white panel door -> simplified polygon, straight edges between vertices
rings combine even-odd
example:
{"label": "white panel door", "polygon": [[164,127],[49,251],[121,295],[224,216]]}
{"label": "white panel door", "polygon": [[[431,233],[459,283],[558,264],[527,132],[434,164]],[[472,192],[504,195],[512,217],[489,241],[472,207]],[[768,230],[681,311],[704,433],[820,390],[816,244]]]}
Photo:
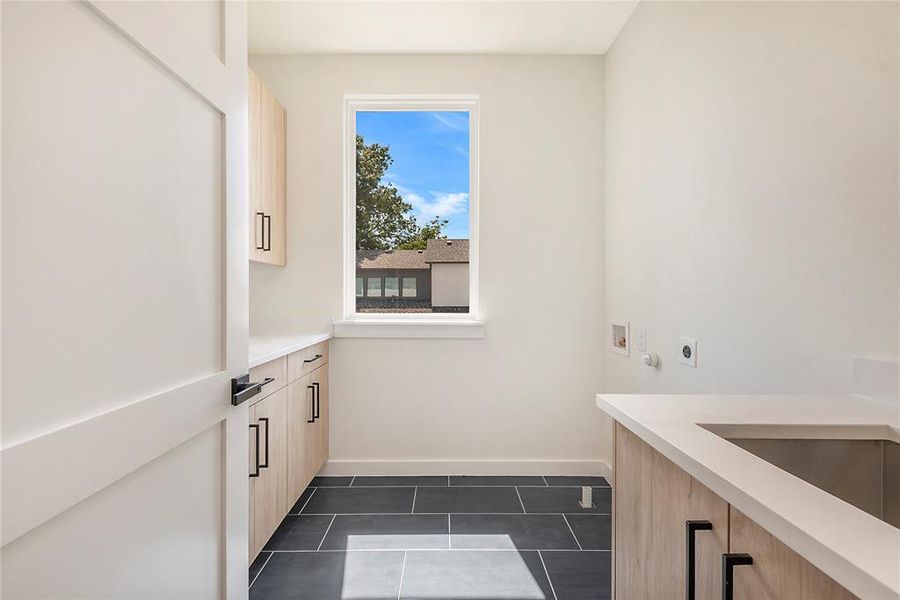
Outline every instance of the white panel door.
{"label": "white panel door", "polygon": [[244,2],[201,0],[188,4],[173,2],[3,2],[0,6],[2,74],[2,264],[2,421],[0,425],[0,561],[2,598],[243,598],[247,597],[247,474],[248,437],[246,405],[230,406],[230,380],[247,369],[247,71],[246,8]]}

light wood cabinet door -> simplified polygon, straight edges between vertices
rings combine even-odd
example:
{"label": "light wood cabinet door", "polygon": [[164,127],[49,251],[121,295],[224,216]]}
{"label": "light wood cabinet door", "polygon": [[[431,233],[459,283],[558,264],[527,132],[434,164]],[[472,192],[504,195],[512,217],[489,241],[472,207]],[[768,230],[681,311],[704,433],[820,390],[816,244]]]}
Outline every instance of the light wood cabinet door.
{"label": "light wood cabinet door", "polygon": [[248,115],[249,119],[250,219],[250,260],[281,266],[285,265],[286,255],[286,112],[266,85],[256,75],[253,71],[249,70],[249,96]]}
{"label": "light wood cabinet door", "polygon": [[748,553],[753,559],[753,565],[734,567],[734,599],[739,600],[749,599],[758,600],[848,600],[856,597],[734,507],[731,507],[730,534],[731,552]]}
{"label": "light wood cabinet door", "polygon": [[288,412],[287,503],[291,505],[302,494],[312,477],[308,458],[310,439],[314,432],[311,428],[313,424],[315,394],[309,375],[295,380],[287,386]]}
{"label": "light wood cabinet door", "polygon": [[260,152],[261,82],[253,70],[248,68],[248,122],[249,144],[249,221],[250,226],[249,245],[249,252],[250,260],[257,261],[264,260],[263,243],[263,221],[262,217],[260,179],[261,179]]}
{"label": "light wood cabinet door", "polygon": [[327,364],[329,359],[329,348],[328,341],[324,341],[288,355],[288,379],[292,380],[312,372],[314,370]]}
{"label": "light wood cabinet door", "polygon": [[615,593],[618,600],[647,598],[679,600],[685,597],[687,561],[686,546],[686,520],[704,520],[712,523],[712,530],[695,532],[694,568],[695,598],[709,600],[721,598],[720,560],[728,545],[728,504],[704,486],[621,425],[616,424],[615,549]]}
{"label": "light wood cabinet door", "polygon": [[269,378],[273,380],[264,386],[259,394],[250,401],[254,403],[285,387],[287,380],[287,362],[286,357],[281,357],[274,360],[270,361],[249,369],[250,381],[261,382]]}
{"label": "light wood cabinet door", "polygon": [[316,399],[315,406],[315,422],[311,424],[308,440],[308,469],[311,477],[316,475],[327,460],[329,440],[328,369],[326,365],[314,370],[310,375],[310,379]]}
{"label": "light wood cabinet door", "polygon": [[[250,478],[251,486],[253,533],[250,551],[251,557],[255,558],[278,526],[287,510],[286,477],[287,447],[286,443],[287,431],[287,391],[282,389],[250,407],[250,423],[258,425],[259,449],[257,455],[255,438],[251,436],[251,454],[257,460],[259,476]],[[251,463],[251,470],[255,470],[255,464]]]}

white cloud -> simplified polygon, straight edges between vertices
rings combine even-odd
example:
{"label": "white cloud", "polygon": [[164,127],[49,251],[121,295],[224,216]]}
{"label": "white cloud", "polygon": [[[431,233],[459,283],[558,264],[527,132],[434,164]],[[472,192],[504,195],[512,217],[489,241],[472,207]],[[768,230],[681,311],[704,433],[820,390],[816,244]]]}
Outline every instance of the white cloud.
{"label": "white cloud", "polygon": [[443,192],[429,191],[431,198],[427,199],[420,195],[407,189],[396,186],[404,200],[413,206],[413,210],[417,221],[421,224],[425,223],[436,217],[446,218],[458,214],[462,214],[467,211],[469,194],[465,192]]}
{"label": "white cloud", "polygon": [[462,112],[431,112],[430,114],[441,127],[456,131],[468,129],[469,119],[468,113]]}

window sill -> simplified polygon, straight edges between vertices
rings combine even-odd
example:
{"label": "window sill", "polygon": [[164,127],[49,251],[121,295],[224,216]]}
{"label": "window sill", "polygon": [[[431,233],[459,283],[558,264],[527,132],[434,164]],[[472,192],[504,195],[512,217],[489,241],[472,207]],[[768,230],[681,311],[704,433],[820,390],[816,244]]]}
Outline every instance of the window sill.
{"label": "window sill", "polygon": [[355,319],[351,320],[334,320],[334,338],[397,338],[420,339],[481,339],[485,337],[485,322],[476,320],[448,319],[422,320],[382,319]]}

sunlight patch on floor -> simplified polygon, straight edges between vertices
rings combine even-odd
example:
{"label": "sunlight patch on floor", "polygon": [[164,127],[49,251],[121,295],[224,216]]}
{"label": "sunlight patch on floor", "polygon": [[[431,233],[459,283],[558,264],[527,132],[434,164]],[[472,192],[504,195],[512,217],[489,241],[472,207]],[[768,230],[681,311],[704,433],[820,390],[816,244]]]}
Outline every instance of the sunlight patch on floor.
{"label": "sunlight patch on floor", "polygon": [[[545,600],[549,598],[533,574],[533,570],[542,569],[540,561],[529,565],[520,553],[515,551],[515,544],[506,534],[466,535],[471,542],[480,538],[489,538],[491,545],[505,550],[454,550],[446,549],[410,550],[405,553],[401,583],[401,595],[423,599],[453,598],[457,600]],[[367,552],[356,552],[352,550],[386,550],[405,547],[431,548],[438,539],[446,543],[447,535],[405,534],[349,535],[343,575],[341,600],[369,600],[380,596],[374,591],[381,588],[378,573],[373,572],[366,559]]]}

